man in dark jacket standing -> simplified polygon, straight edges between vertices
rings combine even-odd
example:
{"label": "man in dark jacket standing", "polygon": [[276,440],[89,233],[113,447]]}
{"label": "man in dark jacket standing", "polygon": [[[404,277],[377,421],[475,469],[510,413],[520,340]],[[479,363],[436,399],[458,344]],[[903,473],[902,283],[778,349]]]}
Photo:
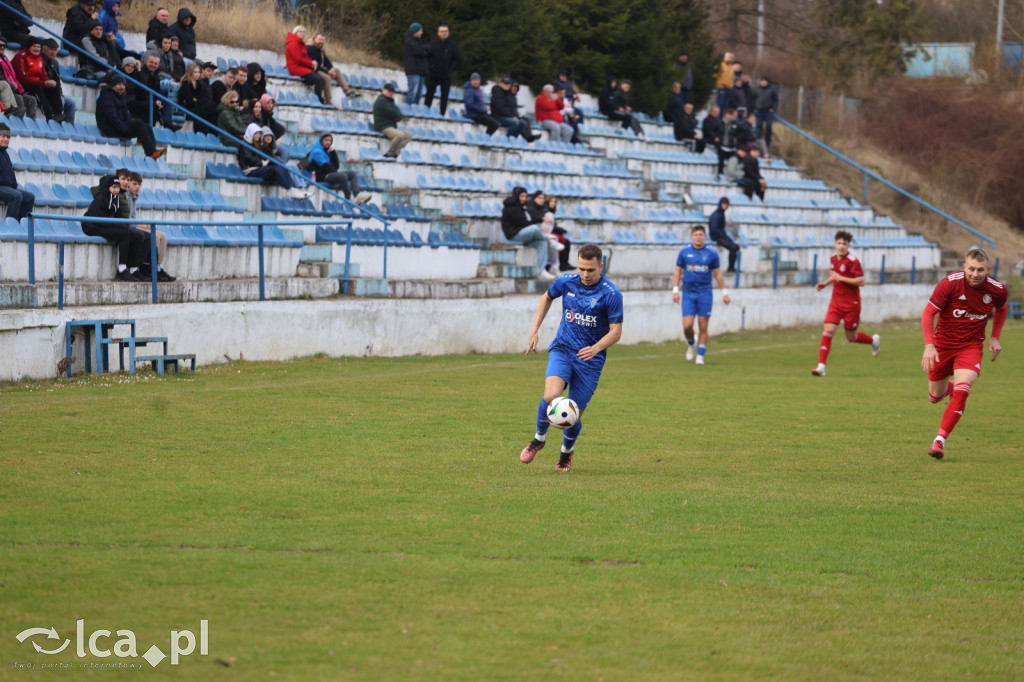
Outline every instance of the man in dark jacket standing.
{"label": "man in dark jacket standing", "polygon": [[194,30],[197,19],[195,15],[187,8],[181,8],[178,12],[176,23],[170,26],[168,30],[169,34],[178,38],[179,44],[179,49],[183,56],[191,60],[196,60],[196,38]]}
{"label": "man in dark jacket standing", "polygon": [[108,83],[101,84],[96,106],[96,119],[98,128],[104,136],[119,138],[137,138],[147,156],[157,159],[165,152],[164,148],[157,148],[152,127],[141,120],[132,116],[127,106],[125,95],[125,78],[118,72],[110,77]]}
{"label": "man in dark jacket standing", "polygon": [[405,102],[411,104],[418,104],[425,91],[425,81],[429,72],[429,62],[430,46],[422,42],[423,28],[419,22],[413,22],[403,38],[404,68],[407,78],[407,90]]}
{"label": "man in dark jacket standing", "polygon": [[764,141],[765,150],[770,148],[772,136],[772,128],[774,120],[774,113],[778,106],[778,93],[774,86],[770,83],[767,77],[762,76],[759,80],[758,86],[754,87],[754,108],[756,115],[756,124],[755,128],[757,139]]}
{"label": "man in dark jacket standing", "polygon": [[62,33],[64,41],[82,48],[82,38],[89,33],[93,21],[97,20],[98,15],[95,11],[95,0],[80,0],[77,4],[66,11],[66,21]]}
{"label": "man in dark jacket standing", "polygon": [[166,8],[160,7],[153,18],[149,21],[145,41],[147,45],[154,40],[158,44],[163,36],[168,32],[169,26],[169,12]]}
{"label": "man in dark jacket standing", "polygon": [[432,105],[435,89],[440,86],[440,99],[439,110],[442,116],[446,114],[449,93],[451,85],[452,73],[461,66],[461,52],[456,42],[449,37],[449,27],[441,24],[438,28],[438,38],[430,43],[429,66],[425,103],[428,108]]}
{"label": "man in dark jacket standing", "polygon": [[731,204],[727,197],[721,197],[718,203],[718,208],[713,212],[709,218],[709,236],[717,245],[727,249],[729,253],[728,260],[728,267],[727,272],[734,272],[737,258],[740,248],[732,239],[726,231],[726,220],[725,213]]}
{"label": "man in dark jacket standing", "polygon": [[4,122],[0,122],[0,203],[7,205],[7,216],[20,220],[30,214],[34,207],[35,198],[32,193],[19,188],[12,162],[8,152],[8,148],[10,141],[10,127]]}

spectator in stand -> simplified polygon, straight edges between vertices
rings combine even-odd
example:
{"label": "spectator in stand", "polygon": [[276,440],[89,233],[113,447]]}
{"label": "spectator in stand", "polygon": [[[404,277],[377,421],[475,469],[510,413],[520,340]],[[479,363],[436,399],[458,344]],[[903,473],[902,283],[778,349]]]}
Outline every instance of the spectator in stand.
{"label": "spectator in stand", "polygon": [[716,78],[717,105],[719,112],[723,114],[729,105],[729,91],[734,83],[733,67],[734,55],[730,52],[726,52],[721,63],[719,65]]}
{"label": "spectator in stand", "polygon": [[247,126],[255,122],[261,129],[263,126],[260,120],[262,112],[262,105],[260,101],[243,101],[242,108],[242,117],[243,121]]}
{"label": "spectator in stand", "polygon": [[497,120],[500,125],[506,127],[508,137],[522,136],[527,142],[532,142],[538,138],[531,134],[531,125],[528,119],[519,116],[517,100],[515,94],[511,92],[513,81],[508,77],[503,77],[498,84],[492,87],[490,107],[492,116]]}
{"label": "spectator in stand", "polygon": [[728,104],[729,108],[735,109],[738,115],[741,119],[745,119],[748,108],[747,94],[743,84],[742,77],[738,76],[734,80],[734,86],[728,90]]}
{"label": "spectator in stand", "polygon": [[736,153],[736,111],[732,107],[725,110],[722,122],[722,133],[721,140],[718,146],[718,154],[717,175],[722,175],[725,162]]}
{"label": "spectator in stand", "polygon": [[565,249],[561,242],[553,232],[554,222],[554,216],[549,212],[546,196],[542,190],[537,190],[527,199],[526,210],[530,217],[533,224],[538,225],[548,241],[545,271],[555,276],[558,271],[557,265],[559,253]]}
{"label": "spectator in stand", "polygon": [[[307,198],[309,194],[295,186],[290,173],[283,165],[272,162],[250,149],[249,145],[255,148],[268,155],[273,156],[273,133],[267,133],[266,137],[270,138],[272,146],[268,148],[264,144],[264,131],[253,123],[244,134],[245,140],[250,145],[238,144],[237,158],[239,167],[246,176],[260,178],[264,185],[274,185],[279,186],[287,190],[287,195],[292,198]],[[233,96],[237,97],[237,93],[230,93],[224,97]]]}
{"label": "spectator in stand", "polygon": [[715,210],[709,218],[709,236],[718,245],[728,250],[728,268],[726,272],[734,272],[740,248],[729,235],[726,229],[726,219],[725,214],[730,205],[730,200],[726,197],[721,197]]}
{"label": "spectator in stand", "polygon": [[565,122],[562,113],[564,106],[564,101],[555,95],[554,86],[546,84],[535,101],[535,117],[539,125],[545,130],[549,132],[552,141],[570,142],[574,133],[573,128]]}
{"label": "spectator in stand", "polygon": [[275,141],[279,155],[286,163],[291,157],[291,149],[280,140],[286,135],[287,128],[274,117],[274,112],[276,108],[276,102],[273,97],[265,93],[260,100],[261,107],[260,118],[261,125],[271,129],[275,137]]}
{"label": "spectator in stand", "polygon": [[169,59],[171,67],[170,75],[173,82],[179,82],[184,75],[186,67],[186,62],[184,57],[180,50],[179,40],[176,36],[172,36],[170,40]]}
{"label": "spectator in stand", "polygon": [[689,63],[688,52],[684,50],[678,54],[675,63],[676,67],[680,69],[682,73],[680,81],[681,89],[681,94],[685,103],[689,101],[689,94],[693,88],[693,80],[692,67]]}
{"label": "spectator in stand", "polygon": [[397,124],[402,120],[403,116],[399,108],[393,101],[397,85],[393,82],[388,82],[383,85],[381,93],[374,102],[373,109],[373,120],[374,130],[380,133],[390,141],[390,145],[384,156],[390,158],[397,158],[400,152],[412,138],[412,133],[397,128]]}
{"label": "spectator in stand", "polygon": [[156,11],[155,15],[149,22],[145,38],[145,42],[147,46],[151,42],[160,40],[164,35],[168,33],[170,13],[166,8],[161,7]]}
{"label": "spectator in stand", "polygon": [[570,142],[574,144],[582,143],[579,135],[579,126],[582,119],[582,115],[578,113],[573,104],[575,103],[573,99],[566,96],[566,90],[561,82],[557,81],[551,85],[554,89],[555,97],[563,102],[563,108],[561,111],[564,122],[572,128],[573,132]]}
{"label": "spectator in stand", "polygon": [[60,114],[62,107],[58,92],[53,89],[56,84],[48,78],[41,52],[41,40],[30,35],[11,62],[18,80],[27,95],[34,97],[37,101],[46,118],[50,119]]}
{"label": "spectator in stand", "polygon": [[[157,241],[156,249],[157,253],[157,282],[172,282],[177,280],[164,269],[167,246],[167,237],[164,231],[157,231],[147,224],[138,224],[130,226],[145,233],[152,239],[152,235],[155,233]],[[122,192],[128,204],[128,218],[133,219],[138,218],[137,207],[137,200],[144,180],[139,172],[130,172],[126,191]],[[151,280],[151,270],[150,255],[151,244],[147,244],[146,256],[139,271],[144,279]],[[123,186],[124,178],[119,178]]]}
{"label": "spectator in stand", "polygon": [[266,75],[262,66],[257,62],[252,62],[247,65],[248,77],[240,93],[244,102],[254,102],[259,101],[266,92]]}
{"label": "spectator in stand", "polygon": [[104,37],[114,43],[115,49],[119,59],[122,59],[130,54],[134,54],[126,49],[124,39],[119,30],[119,25],[117,17],[121,16],[120,9],[120,0],[103,0],[102,9],[98,15],[98,19],[103,27],[103,31]]}
{"label": "spectator in stand", "polygon": [[345,198],[351,200],[354,194],[356,203],[367,203],[373,196],[368,192],[360,192],[359,185],[359,176],[353,171],[339,171],[340,165],[338,156],[333,147],[333,137],[329,132],[320,136],[319,143],[313,146],[307,158],[307,168],[315,181],[341,191]]}
{"label": "spectator in stand", "polygon": [[764,142],[764,158],[769,160],[769,153],[772,137],[772,128],[774,120],[775,111],[778,105],[778,92],[766,76],[762,76],[759,80],[758,86],[754,88],[754,98],[753,103],[756,114],[755,130],[757,139]]}
{"label": "spectator in stand", "polygon": [[636,136],[641,139],[645,139],[643,129],[632,113],[632,109],[628,104],[628,94],[631,88],[631,82],[625,78],[620,84],[616,76],[609,76],[606,82],[606,86],[599,94],[599,110],[610,119],[622,122],[622,127],[632,129]]}
{"label": "spectator in stand", "polygon": [[487,102],[481,87],[481,77],[479,73],[473,72],[463,86],[466,117],[478,124],[486,127],[486,134],[491,135],[500,127],[500,123],[487,113]]}
{"label": "spectator in stand", "polygon": [[565,99],[565,103],[566,109],[562,112],[566,118],[568,123],[573,126],[575,133],[574,141],[579,141],[579,127],[584,124],[585,119],[584,115],[579,108],[580,99],[570,78],[568,69],[563,68],[558,71],[555,79],[552,83],[555,87],[556,93],[559,93],[559,87],[564,88],[564,95],[560,95]]}
{"label": "spectator in stand", "polygon": [[177,37],[179,42],[179,48],[183,56],[188,59],[194,61],[196,58],[196,37],[194,29],[198,18],[187,8],[182,8],[178,10],[177,21],[169,27],[168,32],[172,37]]}
{"label": "spectator in stand", "polygon": [[234,146],[245,136],[246,126],[242,118],[239,106],[240,99],[238,93],[233,91],[228,91],[222,98],[218,108],[217,126],[228,133],[228,135],[221,134],[220,138],[225,145]]}
{"label": "spectator in stand", "polygon": [[98,80],[102,78],[109,72],[115,70],[121,62],[113,42],[104,37],[102,25],[94,19],[90,24],[88,33],[81,39],[81,47],[96,59],[92,59],[80,54],[78,58],[79,68],[76,76],[83,79]]}
{"label": "spectator in stand", "polygon": [[8,150],[12,133],[6,122],[0,122],[0,203],[6,205],[8,216],[20,221],[31,213],[34,207],[35,198],[32,193],[19,188],[12,162]]}
{"label": "spectator in stand", "polygon": [[534,249],[537,256],[537,275],[539,279],[551,280],[556,277],[547,271],[548,239],[541,229],[533,223],[526,206],[528,196],[525,188],[518,186],[512,190],[511,195],[504,200],[501,218],[501,228],[505,238],[511,241],[523,244]]}
{"label": "spectator in stand", "polygon": [[746,145],[738,145],[734,155],[729,158],[724,167],[723,174],[725,181],[742,187],[741,181],[744,175],[744,165],[747,155],[747,149]]}
{"label": "spectator in stand", "polygon": [[236,77],[234,85],[230,89],[237,93],[240,95],[240,103],[244,103],[243,91],[248,79],[248,70],[246,66],[242,65],[238,65],[236,68]]}
{"label": "spectator in stand", "polygon": [[[7,40],[0,35],[0,81],[6,82],[10,90],[10,97],[4,105],[8,115],[24,115],[36,119],[43,118],[36,98],[30,94],[26,93],[18,78],[13,64],[6,56]],[[12,97],[14,102],[13,106],[8,106],[11,101]]]}
{"label": "spectator in stand", "polygon": [[[77,111],[77,105],[75,99],[63,95],[57,52],[60,44],[53,38],[48,38],[42,41],[42,53],[48,81],[52,81],[53,85],[44,85],[48,92],[47,96],[51,99],[51,105],[54,109],[53,119],[62,122],[74,123]],[[59,101],[60,107],[56,107]]]}
{"label": "spectator in stand", "polygon": [[748,198],[752,198],[755,193],[764,202],[766,186],[766,180],[762,177],[759,166],[760,149],[755,143],[751,143],[748,147],[747,155],[743,162],[744,174],[739,183],[744,189],[744,193]]}
{"label": "spectator in stand", "polygon": [[222,78],[216,81],[211,84],[212,93],[215,101],[220,102],[225,94],[234,87],[238,71],[237,67],[231,67],[223,74]]}
{"label": "spectator in stand", "polygon": [[173,59],[170,52],[171,40],[170,33],[147,45],[147,49],[142,58],[143,60],[150,54],[157,54],[160,60],[160,71],[164,72],[169,78],[173,63]]}
{"label": "spectator in stand", "polygon": [[425,81],[429,72],[429,62],[430,46],[422,42],[423,26],[418,22],[413,22],[410,26],[403,39],[404,67],[407,78],[407,90],[405,102],[411,104],[418,104],[425,91]]}
{"label": "spectator in stand", "polygon": [[[664,120],[669,123],[675,123],[678,114],[681,114],[686,100],[682,93],[682,87],[680,82],[677,81],[672,83],[669,96],[666,106],[662,113]],[[676,134],[676,140],[681,139]]]}
{"label": "spectator in stand", "polygon": [[743,116],[737,115],[735,123],[735,128],[736,132],[734,141],[737,147],[745,147],[756,140],[754,128],[755,120],[755,115],[752,111]]}
{"label": "spectator in stand", "polygon": [[720,111],[717,105],[712,105],[709,110],[708,114],[704,119],[702,123],[703,140],[705,145],[709,144],[715,147],[716,151],[720,145],[723,132],[723,124],[720,118]]}
{"label": "spectator in stand", "polygon": [[157,148],[151,126],[138,118],[132,117],[125,100],[125,78],[119,73],[114,72],[106,82],[100,83],[96,106],[96,117],[97,127],[104,136],[118,138],[137,138],[147,156],[157,159],[167,150],[163,148]]}
{"label": "spectator in stand", "polygon": [[331,99],[330,90],[332,81],[340,87],[347,98],[356,98],[362,96],[357,92],[353,92],[340,70],[335,67],[324,51],[325,37],[321,32],[313,37],[312,43],[307,46],[308,55],[318,64],[318,71],[325,82],[325,91],[329,100]]}
{"label": "spectator in stand", "polygon": [[[19,44],[24,47],[30,34],[30,28],[34,25],[31,16],[21,0],[4,0],[0,5],[0,33],[11,41]],[[26,15],[27,19],[19,15]]]}
{"label": "spectator in stand", "polygon": [[461,66],[462,58],[460,49],[456,42],[450,36],[449,26],[443,24],[438,27],[437,38],[430,43],[429,63],[425,103],[428,108],[432,106],[435,90],[440,86],[440,96],[439,111],[443,117],[446,113],[453,72]]}
{"label": "spectator in stand", "polygon": [[95,0],[80,0],[77,4],[68,9],[66,13],[66,21],[63,29],[62,36],[65,42],[82,47],[82,39],[90,32],[93,22],[98,20],[98,14],[95,10]]}
{"label": "spectator in stand", "polygon": [[[175,132],[181,128],[173,123],[172,114],[173,107],[145,90],[140,90],[138,99],[132,112],[136,117],[146,120],[153,126],[158,119],[164,128]],[[155,53],[147,53],[144,69],[134,77],[145,86],[158,93],[164,94],[162,83],[167,75],[160,71],[160,59]]]}
{"label": "spectator in stand", "polygon": [[309,55],[304,40],[307,31],[304,26],[298,25],[286,35],[285,48],[286,65],[290,74],[299,78],[305,83],[313,88],[315,94],[321,103],[329,104],[329,90],[325,89],[325,76],[321,76],[317,71],[318,65]]}
{"label": "spectator in stand", "polygon": [[197,116],[200,120],[193,119],[194,131],[204,133],[212,130],[202,122],[214,122],[217,112],[217,106],[213,99],[210,84],[201,77],[202,71],[198,62],[194,62],[187,68],[185,76],[181,79],[177,97],[180,105]]}
{"label": "spectator in stand", "polygon": [[[149,248],[149,238],[147,234],[125,223],[82,222],[82,230],[86,235],[101,237],[118,246],[118,270],[115,280],[119,281],[138,282],[145,281],[139,270],[145,261]],[[120,196],[120,180],[113,174],[101,177],[98,191],[84,216],[93,217],[120,218],[121,209]],[[113,78],[122,78],[119,74]]]}
{"label": "spectator in stand", "polygon": [[562,249],[558,251],[559,267],[560,272],[572,271],[576,269],[570,262],[571,241],[567,231],[558,225],[554,218],[557,211],[558,199],[554,196],[548,195],[547,200],[547,207],[548,213],[552,218],[553,226],[552,224],[551,232],[562,245]]}
{"label": "spectator in stand", "polygon": [[698,124],[694,111],[694,105],[688,102],[683,105],[682,111],[678,113],[674,122],[674,136],[676,140],[682,142],[693,151],[700,153],[704,152],[705,144],[703,139],[697,138],[697,128]]}

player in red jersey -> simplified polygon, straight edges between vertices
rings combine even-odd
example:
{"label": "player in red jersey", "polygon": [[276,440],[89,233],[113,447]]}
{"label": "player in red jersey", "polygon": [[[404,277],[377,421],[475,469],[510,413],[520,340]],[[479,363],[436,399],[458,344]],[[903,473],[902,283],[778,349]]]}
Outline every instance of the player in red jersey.
{"label": "player in red jersey", "polygon": [[992,313],[993,323],[989,347],[993,363],[1001,351],[999,337],[1007,315],[1007,289],[1002,283],[988,276],[991,262],[986,251],[977,247],[966,254],[962,271],[955,272],[942,279],[935,288],[922,314],[922,329],[925,343],[922,365],[929,378],[928,394],[932,404],[951,396],[943,415],[938,433],[927,453],[937,459],[943,458],[945,441],[961,417],[972,386],[979,375],[983,361],[985,333],[988,317]]}
{"label": "player in red jersey", "polygon": [[846,336],[849,342],[867,344],[871,344],[873,356],[877,356],[880,350],[880,335],[869,336],[858,330],[860,315],[860,287],[864,285],[864,274],[859,260],[849,253],[852,236],[849,232],[841,230],[835,234],[835,254],[831,258],[831,270],[828,279],[816,284],[816,290],[820,291],[832,283],[833,291],[823,327],[823,334],[819,351],[818,365],[810,371],[816,376],[825,376],[825,364],[831,348],[832,339],[840,321],[844,322]]}

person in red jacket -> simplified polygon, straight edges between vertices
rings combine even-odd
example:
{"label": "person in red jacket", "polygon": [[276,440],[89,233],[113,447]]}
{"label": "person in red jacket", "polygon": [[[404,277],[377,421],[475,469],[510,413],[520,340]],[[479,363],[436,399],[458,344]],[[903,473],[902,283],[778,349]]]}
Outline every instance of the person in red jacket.
{"label": "person in red jacket", "polygon": [[317,71],[319,65],[309,55],[304,41],[306,33],[306,28],[298,24],[286,37],[285,52],[286,66],[290,74],[298,77],[305,83],[313,88],[314,92],[323,104],[331,104],[329,96],[325,96],[325,86],[324,79]]}
{"label": "person in red jacket", "polygon": [[551,141],[570,142],[574,133],[573,128],[565,122],[561,111],[564,106],[564,101],[556,95],[553,85],[549,84],[544,86],[540,95],[535,100],[535,117],[539,125],[550,133]]}
{"label": "person in red jacket", "polygon": [[[41,39],[30,36],[20,50],[11,61],[18,79],[26,93],[33,95],[41,106],[47,119],[54,117],[54,103],[47,94],[55,92],[56,82],[49,79],[41,52]],[[58,101],[56,108],[57,113],[61,112],[61,105]]]}

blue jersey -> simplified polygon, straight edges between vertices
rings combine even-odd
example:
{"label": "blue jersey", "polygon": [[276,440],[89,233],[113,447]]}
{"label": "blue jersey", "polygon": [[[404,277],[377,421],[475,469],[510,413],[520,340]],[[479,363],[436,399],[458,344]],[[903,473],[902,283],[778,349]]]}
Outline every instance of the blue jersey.
{"label": "blue jersey", "polygon": [[692,246],[686,246],[680,250],[675,264],[683,269],[683,291],[690,293],[701,293],[710,292],[712,288],[712,274],[714,270],[720,268],[720,260],[716,250],[707,246],[698,250]]}
{"label": "blue jersey", "polygon": [[[622,294],[615,285],[603,276],[594,286],[584,287],[579,274],[564,274],[553,281],[546,294],[553,299],[562,296],[562,320],[557,333],[548,350],[559,348],[576,354],[581,348],[592,346],[609,332],[610,324],[623,322],[623,303]],[[603,359],[606,354],[603,349],[596,357]]]}

